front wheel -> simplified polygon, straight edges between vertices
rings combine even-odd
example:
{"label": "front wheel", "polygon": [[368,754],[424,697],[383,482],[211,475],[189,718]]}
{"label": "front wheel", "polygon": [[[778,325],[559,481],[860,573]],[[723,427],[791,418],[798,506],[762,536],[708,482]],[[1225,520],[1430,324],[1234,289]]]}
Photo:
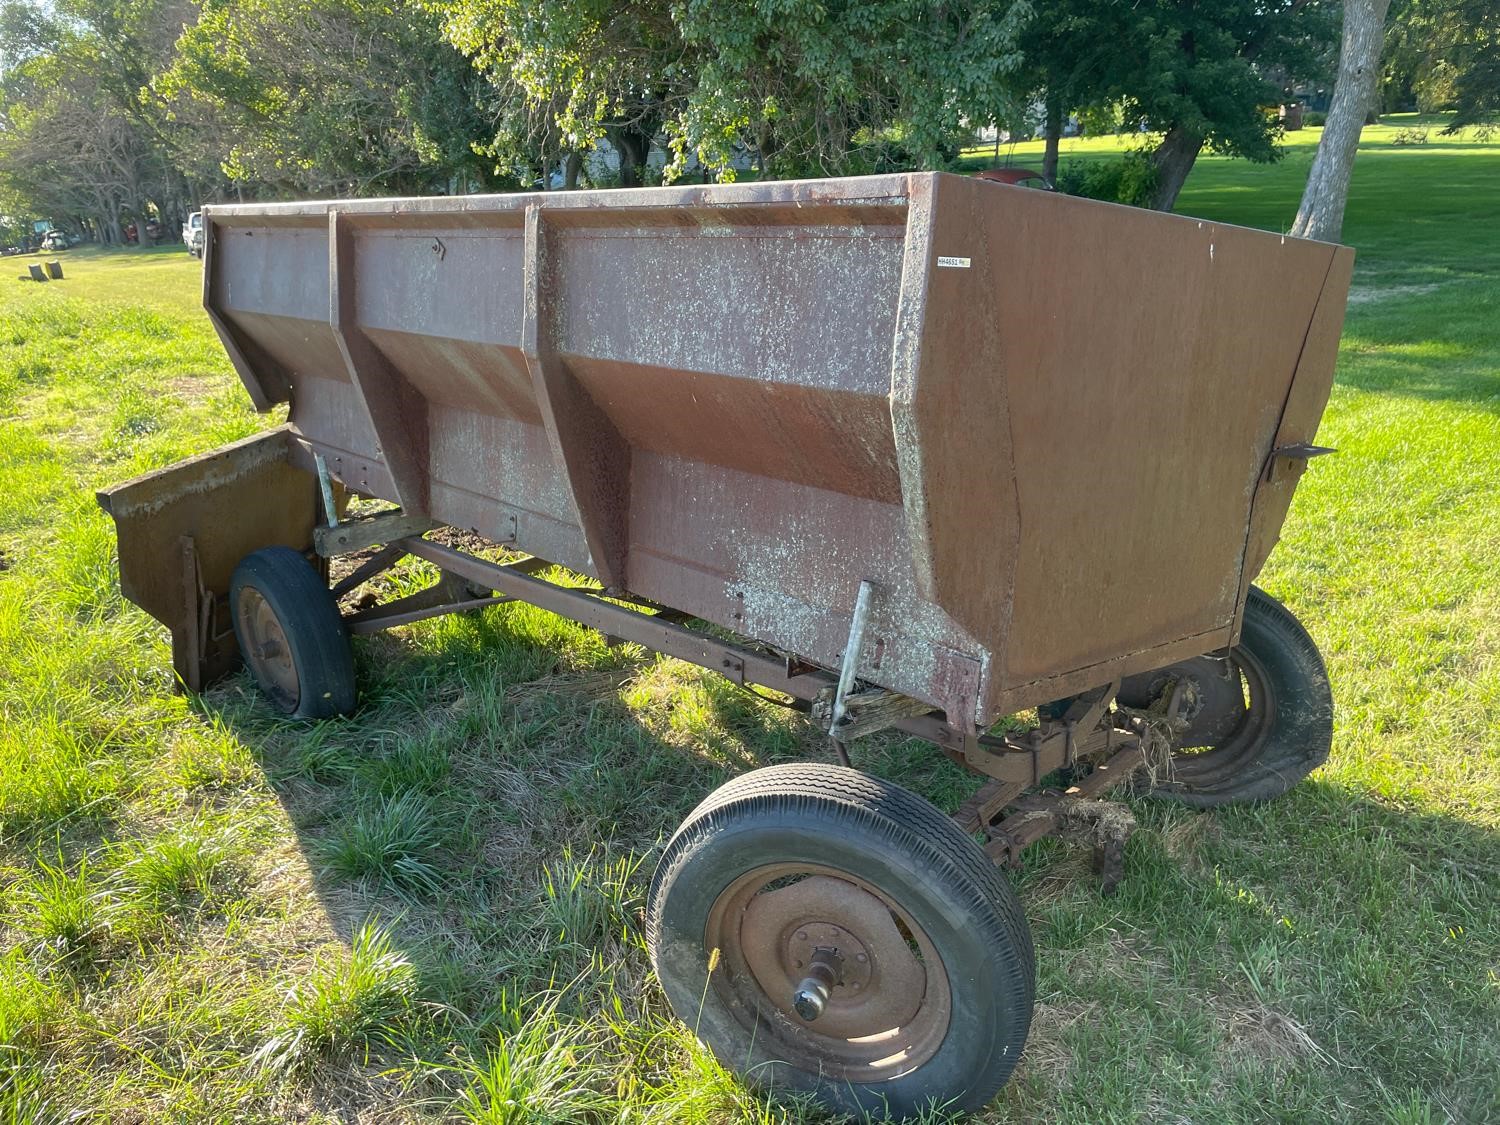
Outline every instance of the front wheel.
{"label": "front wheel", "polygon": [[255,551],[240,561],[232,575],[230,589],[231,619],[241,654],[264,694],[282,711],[297,718],[322,719],[352,712],[357,698],[353,657],[346,628],[330,591],[306,557],[289,547],[277,546]]}
{"label": "front wheel", "polygon": [[893,784],[841,767],[799,764],[758,769],[719,788],[690,815],[670,840],[649,891],[647,918],[651,958],[674,1011],[725,1065],[758,1086],[811,1093],[833,1111],[900,1118],[937,1106],[970,1111],[986,1104],[1006,1081],[1019,1059],[1031,1018],[1036,974],[1029,930],[1013,890],[974,841],[927,801]]}
{"label": "front wheel", "polygon": [[1224,659],[1203,656],[1124,681],[1118,698],[1122,704],[1147,708],[1170,686],[1187,680],[1193,685],[1194,708],[1187,714],[1188,728],[1175,739],[1175,752],[1146,788],[1151,795],[1202,808],[1278,798],[1326,761],[1332,744],[1333,702],[1326,668],[1315,643],[1294,615],[1276,599],[1252,585],[1246,604],[1240,641]]}

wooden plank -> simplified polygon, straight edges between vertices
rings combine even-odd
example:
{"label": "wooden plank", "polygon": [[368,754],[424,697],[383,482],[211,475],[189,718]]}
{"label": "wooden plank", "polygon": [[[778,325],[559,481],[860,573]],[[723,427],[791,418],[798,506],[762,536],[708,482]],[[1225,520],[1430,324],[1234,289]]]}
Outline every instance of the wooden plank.
{"label": "wooden plank", "polygon": [[314,529],[314,548],[320,556],[329,557],[356,552],[375,545],[392,543],[398,540],[422,534],[436,525],[426,515],[409,515],[401,510],[343,522],[333,527],[320,526]]}

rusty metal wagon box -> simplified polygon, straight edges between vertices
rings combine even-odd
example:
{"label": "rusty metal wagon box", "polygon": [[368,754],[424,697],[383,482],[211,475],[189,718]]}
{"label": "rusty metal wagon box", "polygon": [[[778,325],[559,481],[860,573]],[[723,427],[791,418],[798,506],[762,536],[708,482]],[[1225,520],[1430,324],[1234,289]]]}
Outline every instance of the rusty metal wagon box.
{"label": "rusty metal wagon box", "polygon": [[[1120,784],[1197,807],[1278,797],[1328,757],[1333,693],[1316,646],[1291,611],[1252,584],[1277,539],[1329,394],[1354,255],[1345,248],[946,174],[602,192],[227,206],[205,210],[204,305],[255,405],[289,410],[285,426],[101,492],[118,526],[123,592],[169,626],[180,680],[195,691],[244,659],[272,702],[297,718],[328,719],[357,706],[350,635],[520,599],[783,697],[815,718],[843,765],[776,765],[731,781],[698,806],[666,845],[645,910],[651,957],[669,1000],[723,1060],[757,1082],[810,1091],[834,1109],[901,1116],[936,1101],[976,1109],[1006,1081],[1027,1037],[1036,969],[1023,911],[996,868],[1048,833],[1090,843],[1107,891],[1121,878],[1130,810],[1100,798]],[[950,818],[915,794],[850,768],[849,740],[890,727],[924,738],[987,779]],[[437,565],[436,585],[376,606],[349,604],[363,584],[409,555]],[[507,551],[463,550],[429,533],[445,526]],[[347,520],[350,493],[399,506]],[[1031,707],[1034,725],[995,731],[996,720]],[[328,560],[354,559],[330,587]],[[596,582],[556,580],[553,563]]]}

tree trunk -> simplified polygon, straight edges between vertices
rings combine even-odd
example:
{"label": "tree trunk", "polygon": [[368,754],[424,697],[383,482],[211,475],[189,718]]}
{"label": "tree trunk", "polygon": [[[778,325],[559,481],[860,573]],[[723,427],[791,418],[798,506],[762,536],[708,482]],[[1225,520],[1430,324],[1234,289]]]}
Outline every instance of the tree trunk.
{"label": "tree trunk", "polygon": [[1334,242],[1340,237],[1351,177],[1361,131],[1373,104],[1378,80],[1384,23],[1391,0],[1345,0],[1339,71],[1330,107],[1297,216],[1290,233],[1297,236]]}
{"label": "tree trunk", "polygon": [[648,160],[651,138],[644,135],[638,128],[626,127],[616,131],[615,143],[620,156],[620,185],[627,188],[641,186],[641,170]]}
{"label": "tree trunk", "polygon": [[575,151],[570,151],[564,159],[564,190],[577,190],[578,180],[583,161],[582,155]]}
{"label": "tree trunk", "polygon": [[1060,95],[1049,92],[1046,102],[1044,130],[1044,152],[1042,168],[1042,174],[1049,184],[1055,185],[1058,167],[1059,147],[1062,128],[1062,105]]}
{"label": "tree trunk", "polygon": [[1156,181],[1149,204],[1153,210],[1171,211],[1204,143],[1204,138],[1196,133],[1181,126],[1172,126],[1150,158],[1156,175]]}

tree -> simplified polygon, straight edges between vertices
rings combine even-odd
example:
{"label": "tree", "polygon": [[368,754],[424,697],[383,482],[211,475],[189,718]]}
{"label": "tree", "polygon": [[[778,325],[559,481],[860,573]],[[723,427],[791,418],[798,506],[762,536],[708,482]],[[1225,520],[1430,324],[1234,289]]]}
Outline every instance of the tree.
{"label": "tree", "polygon": [[469,55],[491,80],[498,112],[495,150],[516,158],[528,144],[546,166],[567,152],[585,151],[607,135],[622,154],[622,181],[629,181],[659,130],[669,146],[668,178],[682,174],[694,161],[714,174],[729,178],[737,153],[752,148],[765,170],[779,175],[863,171],[886,166],[939,166],[973,121],[987,119],[1001,91],[1001,79],[1019,62],[1014,42],[1025,5],[1014,0],[975,0],[954,4],[930,0],[833,0],[815,5],[793,0],[731,5],[709,0],[434,0],[448,39]]}
{"label": "tree", "polygon": [[1374,102],[1379,75],[1379,61],[1384,35],[1384,22],[1391,0],[1345,0],[1339,72],[1325,126],[1291,234],[1335,242],[1340,234],[1360,133]]}
{"label": "tree", "polygon": [[440,18],[442,34],[482,72],[491,86],[485,102],[494,136],[482,148],[496,163],[497,170],[525,183],[537,177],[547,186],[553,165],[562,160],[570,182],[576,180],[582,154],[607,136],[620,155],[620,184],[634,187],[647,160],[653,138],[683,91],[682,47],[668,2],[607,3],[589,0],[440,0],[429,5]]}
{"label": "tree", "polygon": [[1500,116],[1500,7],[1491,0],[1394,0],[1385,46],[1387,98],[1414,98],[1419,109],[1428,112],[1450,109],[1457,112],[1444,132],[1454,132],[1473,125],[1491,122]]}
{"label": "tree", "polygon": [[1007,92],[1007,78],[1022,62],[1016,43],[1029,6],[1000,0],[953,4],[888,0],[810,5],[793,1],[748,5],[688,0],[674,9],[684,42],[698,51],[701,62],[687,111],[675,128],[677,152],[691,145],[721,164],[732,140],[747,136],[770,148],[762,155],[775,174],[831,174],[897,166],[941,167],[974,121],[986,120]]}
{"label": "tree", "polygon": [[378,192],[413,193],[449,189],[452,181],[487,183],[487,167],[470,146],[484,126],[474,99],[476,77],[462,58],[440,38],[436,19],[423,9],[375,0],[237,0],[232,4],[204,6],[196,23],[183,30],[171,65],[150,84],[176,123],[191,125],[206,118],[216,126],[213,135],[191,134],[199,144],[210,146],[233,181],[267,185],[278,193],[348,196]]}
{"label": "tree", "polygon": [[1453,132],[1472,124],[1491,121],[1500,115],[1500,9],[1487,0],[1468,0],[1460,6],[1460,13],[1469,33],[1451,44],[1450,58],[1457,73],[1454,85],[1456,116],[1445,131]]}
{"label": "tree", "polygon": [[1119,31],[1121,46],[1114,89],[1124,103],[1125,120],[1145,119],[1162,137],[1149,158],[1155,181],[1148,205],[1169,211],[1203,148],[1263,163],[1279,159],[1279,124],[1265,109],[1282,101],[1282,90],[1268,77],[1272,71],[1305,69],[1313,64],[1317,46],[1329,31],[1323,11],[1310,0],[1230,0],[1203,6],[1187,0],[1162,0],[1128,16]]}
{"label": "tree", "polygon": [[1197,157],[1205,149],[1262,162],[1278,159],[1279,124],[1266,110],[1282,100],[1283,74],[1315,70],[1320,49],[1331,39],[1330,0],[1218,0],[1210,5],[1187,0],[1057,0],[1035,6],[1019,40],[1023,56],[1015,94],[1041,97],[1047,141],[1044,172],[1055,172],[1057,141],[1064,118],[1073,110],[1095,118],[1113,116],[1127,130],[1144,126],[1157,140],[1127,179],[1142,195],[1126,200],[1170,211]]}
{"label": "tree", "polygon": [[122,96],[120,80],[101,63],[98,34],[75,9],[61,4],[49,11],[30,4],[10,2],[0,12],[0,26],[16,33],[10,42],[0,101],[0,183],[6,194],[42,217],[86,226],[104,240],[119,242],[124,221],[133,217],[141,230],[152,213],[164,215],[175,197],[180,178],[132,111],[133,97]]}

